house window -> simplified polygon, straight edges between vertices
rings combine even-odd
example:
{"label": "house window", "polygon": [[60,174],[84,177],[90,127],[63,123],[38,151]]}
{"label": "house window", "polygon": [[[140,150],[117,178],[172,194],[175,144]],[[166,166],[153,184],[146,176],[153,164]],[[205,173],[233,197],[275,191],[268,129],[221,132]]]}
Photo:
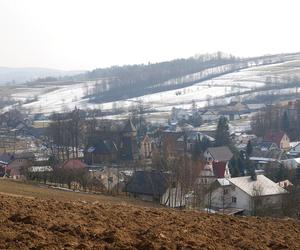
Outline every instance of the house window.
{"label": "house window", "polygon": [[234,192],[235,190],[235,186],[232,186],[231,188]]}
{"label": "house window", "polygon": [[236,203],[237,202],[237,198],[233,196],[232,199],[232,203]]}
{"label": "house window", "polygon": [[224,189],[223,192],[224,195],[228,194],[229,189],[228,191],[228,189]]}

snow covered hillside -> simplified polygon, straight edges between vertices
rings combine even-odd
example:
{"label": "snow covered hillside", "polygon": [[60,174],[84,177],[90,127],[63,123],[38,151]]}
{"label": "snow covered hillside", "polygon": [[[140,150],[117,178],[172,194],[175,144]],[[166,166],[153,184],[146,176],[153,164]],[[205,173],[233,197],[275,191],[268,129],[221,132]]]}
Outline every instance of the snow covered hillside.
{"label": "snow covered hillside", "polygon": [[282,56],[280,63],[256,66],[223,75],[204,81],[197,82],[188,87],[156,93],[119,101],[99,104],[92,104],[89,99],[85,97],[90,90],[95,86],[96,81],[79,82],[71,85],[62,83],[45,87],[46,86],[37,86],[25,88],[17,88],[12,96],[13,100],[23,102],[22,106],[31,110],[32,113],[50,113],[54,111],[59,111],[71,109],[75,107],[85,109],[100,108],[106,110],[117,108],[125,108],[133,106],[138,103],[143,102],[145,106],[157,111],[168,111],[175,107],[190,108],[193,100],[199,108],[207,105],[224,104],[235,98],[239,98],[246,100],[255,96],[272,92],[272,94],[282,95],[299,92],[297,86],[286,86],[283,84],[274,86],[269,83],[269,79],[277,79],[279,81],[293,77],[300,76],[300,54]]}

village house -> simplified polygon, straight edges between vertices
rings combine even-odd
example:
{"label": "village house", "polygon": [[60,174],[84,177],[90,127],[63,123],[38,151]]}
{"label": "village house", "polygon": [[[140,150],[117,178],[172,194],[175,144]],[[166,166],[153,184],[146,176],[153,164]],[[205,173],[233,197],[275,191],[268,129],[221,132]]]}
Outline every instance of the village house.
{"label": "village house", "polygon": [[255,163],[256,167],[256,168],[260,169],[264,167],[264,165],[272,163],[273,164],[278,164],[281,162],[282,162],[287,159],[286,153],[284,151],[277,148],[278,149],[266,150],[261,150],[257,148],[254,148],[249,158],[249,159]]}
{"label": "village house", "polygon": [[187,151],[185,152],[191,153],[194,151],[197,144],[198,143],[204,140],[206,140],[210,143],[212,143],[216,140],[215,139],[201,132],[195,131],[187,131],[181,136],[177,139],[176,144],[177,151],[178,155],[183,155],[185,150]]}
{"label": "village house", "polygon": [[266,141],[260,140],[262,141],[255,140],[251,140],[252,147],[256,149],[261,151],[265,151],[280,150],[276,143],[270,141]]}
{"label": "village house", "polygon": [[269,132],[265,135],[264,140],[266,141],[275,143],[280,149],[284,150],[288,150],[290,147],[290,140],[286,133],[285,133],[281,131],[277,132]]}
{"label": "village house", "polygon": [[300,167],[300,158],[292,158],[288,159],[282,160],[282,164],[286,167],[290,169],[298,169],[296,168]]}
{"label": "village house", "polygon": [[240,113],[238,111],[232,110],[223,110],[225,111],[221,111],[219,112],[220,116],[222,116],[226,118],[227,118],[228,121],[232,121],[241,119]]}
{"label": "village house", "polygon": [[237,132],[233,134],[233,139],[235,143],[235,144],[239,149],[243,149],[246,148],[247,145],[249,141],[256,139],[256,135],[252,134],[250,134]]}
{"label": "village house", "polygon": [[164,173],[157,171],[151,170],[153,171],[136,171],[132,177],[126,185],[124,190],[131,196],[147,201],[154,201],[166,206],[173,207],[173,208],[178,207],[183,207],[185,204],[185,198],[184,194],[181,189],[180,184],[176,183],[169,183],[168,175]]}
{"label": "village house", "polygon": [[260,169],[264,168],[264,165],[272,163],[273,164],[278,164],[283,161],[287,159],[288,159],[286,151],[282,149],[280,149],[276,142],[268,140],[264,138],[257,138],[250,141],[253,149],[249,159],[255,163],[256,167],[256,168]]}
{"label": "village house", "polygon": [[69,170],[83,170],[87,169],[87,166],[82,160],[78,159],[69,159],[71,160],[67,160],[60,165],[61,168]]}
{"label": "village house", "polygon": [[270,209],[275,210],[281,208],[283,200],[283,196],[288,192],[276,183],[272,181],[263,175],[257,175],[255,179],[254,179],[249,176],[231,178],[218,180],[219,184],[212,192],[211,197],[211,207],[214,209],[222,209],[226,208],[237,209],[242,209],[245,214],[255,214],[259,210],[265,210]]}
{"label": "village house", "polygon": [[118,167],[109,167],[107,166],[97,170],[95,169],[91,170],[90,168],[89,173],[90,177],[94,179],[99,180],[104,190],[101,190],[109,193],[113,193],[117,192],[123,188],[124,188],[125,175],[124,175],[122,171],[120,171]]}
{"label": "village house", "polygon": [[218,147],[209,147],[204,153],[204,158],[205,158],[207,162],[224,162],[228,163],[233,156],[233,155],[231,151],[228,146],[222,146]]}
{"label": "village house", "polygon": [[263,103],[255,103],[253,104],[246,104],[246,106],[249,112],[256,112],[265,108],[266,108],[266,105]]}
{"label": "village house", "polygon": [[231,159],[233,156],[232,152],[230,150],[227,146],[223,146],[219,147],[209,147],[204,153],[204,157],[206,161],[206,163],[198,178],[197,179],[196,184],[199,185],[209,185],[213,183],[216,179],[221,178],[230,178],[231,176],[228,164]]}
{"label": "village house", "polygon": [[115,142],[108,139],[109,140],[103,140],[99,139],[98,141],[93,144],[93,146],[88,147],[85,153],[85,162],[86,162],[91,165],[98,163],[115,162],[119,159],[119,154],[118,149]]}
{"label": "village house", "polygon": [[33,165],[35,158],[34,154],[30,152],[24,152],[22,153],[21,153],[13,155],[13,158],[9,163],[6,168],[6,174],[10,177],[16,179],[20,179],[25,177],[24,174],[27,169]]}
{"label": "village house", "polygon": [[290,142],[290,148],[288,152],[288,156],[289,155],[293,157],[297,157],[300,156],[300,142],[298,141],[294,142]]}
{"label": "village house", "polygon": [[217,111],[211,110],[202,110],[204,111],[200,111],[200,116],[203,122],[208,122],[217,121],[219,119],[219,115]]}
{"label": "village house", "polygon": [[189,119],[192,115],[191,113],[186,110],[178,108],[174,108],[173,106],[172,110],[170,120],[174,122],[174,121],[189,120]]}
{"label": "village house", "polygon": [[115,163],[119,161],[134,161],[138,159],[137,131],[131,120],[129,119],[121,131],[117,131],[107,130],[106,129],[96,132],[96,135],[89,139],[89,143],[85,150],[84,155],[85,162],[92,165],[94,164],[111,163]]}

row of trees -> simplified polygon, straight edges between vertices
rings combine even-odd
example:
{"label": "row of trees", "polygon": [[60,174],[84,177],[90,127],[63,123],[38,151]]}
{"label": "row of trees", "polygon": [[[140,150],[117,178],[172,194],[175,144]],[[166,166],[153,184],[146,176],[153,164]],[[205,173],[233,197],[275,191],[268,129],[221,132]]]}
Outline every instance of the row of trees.
{"label": "row of trees", "polygon": [[85,119],[81,115],[80,110],[75,108],[74,110],[68,113],[54,113],[52,116],[52,120],[47,130],[47,143],[50,145],[46,145],[51,149],[52,155],[56,160],[61,161],[67,160],[71,158],[78,158],[80,149],[83,144],[85,138],[84,133],[85,125]]}
{"label": "row of trees", "polygon": [[263,110],[259,112],[255,115],[252,118],[251,124],[252,130],[257,136],[263,137],[269,131],[283,131],[287,133],[291,140],[299,140],[300,128],[300,103],[298,100],[292,109],[289,108],[273,105],[268,106]]}
{"label": "row of trees", "polygon": [[[95,87],[94,100],[98,102],[111,101],[138,96],[151,93],[187,86],[193,82],[205,79],[212,76],[229,72],[237,68],[237,63],[241,63],[241,60],[231,56],[227,56],[221,53],[215,53],[217,54],[206,55],[184,59],[179,59],[167,62],[135,65],[115,66],[108,68],[100,69],[96,69],[86,74],[86,78],[91,79],[105,79]],[[210,69],[215,68],[214,72],[205,72],[206,69]],[[202,75],[192,75],[198,72]],[[181,78],[189,75],[188,79]],[[174,79],[169,84],[170,79]]]}
{"label": "row of trees", "polygon": [[93,191],[104,191],[104,187],[100,180],[92,177],[86,169],[67,169],[60,166],[54,166],[53,171],[39,172],[31,172],[27,170],[23,172],[27,180],[35,181],[40,183],[56,185],[67,188],[76,190]]}

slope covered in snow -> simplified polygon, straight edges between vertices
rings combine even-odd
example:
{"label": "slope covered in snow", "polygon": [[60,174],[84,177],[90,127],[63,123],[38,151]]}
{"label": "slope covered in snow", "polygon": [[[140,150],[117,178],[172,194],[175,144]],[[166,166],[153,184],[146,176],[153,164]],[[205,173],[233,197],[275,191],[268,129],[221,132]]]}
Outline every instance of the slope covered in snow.
{"label": "slope covered in snow", "polygon": [[[193,101],[200,107],[208,105],[223,104],[230,101],[233,98],[240,98],[244,101],[257,95],[270,93],[283,95],[298,92],[297,84],[292,86],[283,84],[285,81],[294,77],[300,77],[300,54],[294,54],[292,55],[282,55],[280,58],[280,63],[276,63],[265,65],[254,66],[218,76],[209,80],[199,81],[194,83],[187,87],[170,90],[117,101],[98,104],[92,103],[90,99],[86,97],[91,90],[95,87],[96,81],[85,81],[72,84],[68,83],[61,83],[54,85],[44,86],[46,85],[23,88],[17,88],[12,96],[14,100],[23,102],[22,106],[29,109],[34,113],[50,113],[54,111],[59,111],[73,109],[75,106],[84,109],[100,108],[106,110],[118,108],[128,108],[142,102],[147,107],[152,110],[161,111],[168,111],[175,107],[190,108]],[[280,82],[280,84],[274,85],[274,81]],[[194,74],[193,79],[198,75]],[[186,76],[182,79],[188,79]],[[100,80],[97,85],[101,84]]]}

